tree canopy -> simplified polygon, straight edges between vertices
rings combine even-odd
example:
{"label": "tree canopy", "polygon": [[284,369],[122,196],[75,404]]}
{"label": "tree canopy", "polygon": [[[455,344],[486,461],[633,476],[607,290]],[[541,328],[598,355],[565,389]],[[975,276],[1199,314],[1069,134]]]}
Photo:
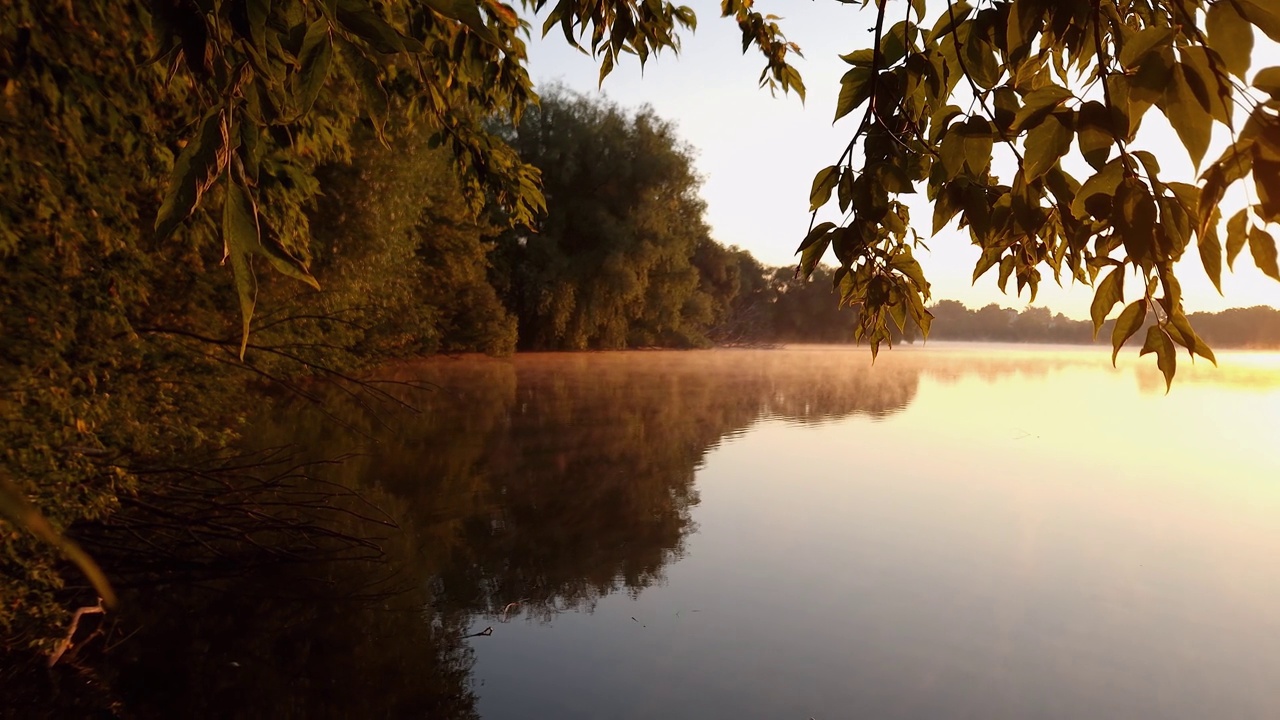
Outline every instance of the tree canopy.
{"label": "tree canopy", "polygon": [[[1214,283],[1246,246],[1261,271],[1280,279],[1269,223],[1280,219],[1275,179],[1280,159],[1280,67],[1250,71],[1255,29],[1280,42],[1280,12],[1259,0],[946,0],[862,0],[875,26],[873,47],[850,49],[835,117],[857,117],[848,145],[814,177],[810,203],[815,212],[834,198],[845,218],[814,225],[800,245],[800,272],[809,275],[829,250],[839,264],[834,281],[843,303],[865,307],[856,334],[877,351],[891,321],[901,330],[909,319],[927,333],[929,284],[912,251],[921,239],[900,196],[924,188],[933,205],[933,232],[956,221],[982,250],[974,280],[996,268],[999,283],[1035,292],[1044,272],[1095,285],[1094,328],[1129,294],[1112,339],[1117,349],[1153,315],[1141,352],[1154,354],[1169,383],[1176,368],[1175,344],[1213,361],[1212,352],[1186,320],[1175,265],[1192,245]],[[299,127],[323,133],[334,118],[359,108],[382,134],[395,101],[403,101],[451,150],[475,208],[494,202],[512,223],[534,225],[545,210],[538,174],[488,123],[496,115],[517,123],[536,98],[528,78],[523,35],[532,28],[526,14],[543,10],[541,33],[556,31],[599,58],[602,81],[626,54],[644,63],[652,54],[680,49],[680,32],[697,26],[693,10],[661,0],[524,0],[519,9],[493,0],[326,0],[154,0],[138,8],[150,17],[153,49],[148,59],[183,77],[182,99],[199,113],[178,156],[154,226],[157,238],[165,237],[194,213],[213,184],[224,184],[221,238],[236,279],[246,336],[254,307],[254,277],[248,258],[262,255],[276,270],[309,283],[304,237],[289,241],[257,185],[266,138]],[[786,39],[775,16],[760,13],[752,0],[722,0],[720,13],[741,27],[744,52],[754,47],[766,57],[761,86],[804,95],[804,84],[789,60],[800,48]],[[1168,118],[1197,168],[1203,164],[1215,123],[1233,135],[1230,147],[1195,179],[1163,177],[1156,155],[1136,142],[1143,118],[1153,106]],[[1254,202],[1225,212],[1219,205],[1228,188],[1251,177]],[[332,92],[343,83],[360,88],[357,96]]]}

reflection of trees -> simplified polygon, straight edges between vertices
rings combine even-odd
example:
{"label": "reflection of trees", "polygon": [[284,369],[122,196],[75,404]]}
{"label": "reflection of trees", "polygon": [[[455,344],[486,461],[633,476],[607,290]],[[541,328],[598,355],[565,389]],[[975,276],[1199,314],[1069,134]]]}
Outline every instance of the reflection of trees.
{"label": "reflection of trees", "polygon": [[[106,705],[117,708],[112,717],[165,718],[285,718],[416,717],[476,719],[475,698],[469,684],[473,656],[461,636],[469,614],[432,608],[430,593],[410,570],[424,565],[419,549],[435,547],[432,527],[413,533],[388,528],[342,511],[345,506],[375,517],[365,504],[338,500],[331,511],[312,515],[313,548],[324,550],[326,535],[360,537],[378,544],[380,556],[319,561],[295,535],[274,546],[266,536],[248,537],[240,547],[226,541],[208,545],[210,535],[193,535],[215,560],[125,569],[115,564],[119,557],[100,554],[123,593],[121,614],[98,626],[99,643],[83,643],[90,655],[82,660],[79,649],[58,669],[73,679],[74,692],[54,692],[70,704],[64,716],[98,716]],[[253,496],[264,521],[299,512],[290,500],[300,493],[333,488],[326,480],[295,473],[287,476],[288,491]],[[409,516],[405,501],[372,485],[361,488],[363,498],[397,519]],[[204,471],[213,483],[244,487],[235,477],[212,466]],[[49,691],[38,678],[25,689],[42,705]],[[264,477],[291,467],[295,460],[287,458],[261,467]],[[102,647],[112,647],[96,669],[84,669]],[[19,716],[45,716],[39,711]]]}
{"label": "reflection of trees", "polygon": [[[637,593],[662,579],[665,566],[681,555],[692,524],[695,469],[711,446],[765,416],[814,423],[855,414],[882,416],[904,408],[915,395],[918,371],[911,365],[871,367],[846,353],[710,352],[520,356],[513,360],[440,360],[401,366],[383,373],[384,388],[417,408],[401,411],[333,390],[324,409],[285,403],[249,435],[262,447],[293,443],[314,459],[361,452],[330,469],[325,479],[356,489],[394,517],[401,529],[381,544],[387,556],[380,567],[358,562],[300,565],[288,572],[256,572],[190,587],[137,593],[127,622],[142,629],[121,646],[103,680],[109,692],[142,717],[381,716],[473,717],[474,699],[467,684],[471,660],[459,635],[471,616],[521,612],[538,619],[567,608],[586,609],[611,592]],[[394,586],[404,592],[369,598]],[[373,581],[393,574],[390,584]]]}
{"label": "reflection of trees", "polygon": [[[947,383],[974,376],[987,382],[1013,375],[1037,376],[1076,366],[1098,367],[1108,360],[1092,353],[974,352],[945,347],[883,353],[874,368],[861,351],[835,348],[519,356],[512,360],[437,360],[385,370],[382,387],[417,408],[411,413],[332,391],[325,409],[285,404],[251,435],[264,446],[294,443],[316,458],[362,451],[332,469],[327,479],[358,490],[394,518],[401,529],[380,543],[387,557],[375,566],[355,562],[301,565],[286,573],[257,573],[215,582],[202,590],[148,591],[133,599],[132,620],[142,631],[121,645],[104,681],[139,717],[338,716],[474,717],[469,655],[460,635],[476,613],[495,619],[518,612],[541,620],[562,609],[587,609],[612,592],[638,593],[662,579],[666,565],[681,556],[696,501],[695,469],[715,443],[765,417],[813,424],[862,414],[876,419],[900,411],[913,401],[922,375]],[[354,518],[341,531],[357,532]],[[1206,379],[1234,374],[1209,371]]]}
{"label": "reflection of trees", "polygon": [[[420,572],[432,580],[438,604],[496,615],[515,601],[524,612],[543,614],[570,607],[590,607],[599,597],[618,590],[636,592],[661,579],[663,566],[681,553],[696,495],[693,487],[694,469],[711,446],[763,416],[815,422],[861,413],[880,417],[904,408],[914,396],[918,371],[909,366],[873,368],[842,353],[781,353],[766,351],[521,356],[512,361],[440,360],[399,368],[392,379],[425,384],[435,390],[403,394],[421,412],[394,417],[394,430],[380,429],[369,414],[354,407],[339,411],[344,421],[378,439],[376,448],[342,467],[350,483],[379,485],[407,503],[407,524],[432,532],[434,547]],[[333,423],[288,412],[289,431],[331,450],[351,444],[353,437]],[[274,431],[263,431],[275,441],[286,439]]]}
{"label": "reflection of trees", "polygon": [[461,637],[467,618],[461,614],[424,613],[422,592],[409,592],[380,597],[343,596],[341,592],[358,590],[348,567],[327,570],[324,583],[317,583],[306,571],[279,573],[218,584],[218,592],[195,590],[166,593],[161,607],[154,607],[154,599],[136,598],[133,602],[152,603],[138,635],[127,640],[108,658],[112,692],[130,711],[129,717],[183,718],[287,718],[420,717],[462,719],[478,718],[469,684],[472,656]]}

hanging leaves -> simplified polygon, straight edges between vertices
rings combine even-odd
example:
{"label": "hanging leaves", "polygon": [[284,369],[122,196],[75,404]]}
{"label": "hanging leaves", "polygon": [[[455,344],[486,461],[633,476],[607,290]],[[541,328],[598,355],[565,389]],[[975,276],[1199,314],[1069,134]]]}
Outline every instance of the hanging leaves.
{"label": "hanging leaves", "polygon": [[1057,165],[1059,161],[1070,149],[1074,134],[1072,127],[1072,112],[1056,112],[1046,117],[1027,134],[1025,145],[1025,161],[1023,167],[1024,174],[1028,181],[1038,179],[1051,168]]}
{"label": "hanging leaves", "polygon": [[1166,393],[1171,388],[1171,384],[1176,371],[1176,350],[1172,340],[1167,332],[1158,325],[1153,325],[1148,330],[1145,342],[1140,352],[1140,356],[1155,352],[1157,359],[1157,366],[1164,376],[1166,383]]}
{"label": "hanging leaves", "polygon": [[1118,267],[1113,269],[1097,287],[1090,311],[1094,326],[1094,339],[1114,305],[1123,301],[1124,267]]}
{"label": "hanging leaves", "polygon": [[1274,239],[1269,232],[1257,227],[1252,227],[1249,232],[1248,241],[1250,250],[1256,266],[1265,274],[1274,279],[1280,280],[1280,271],[1277,267],[1277,249]]}
{"label": "hanging leaves", "polygon": [[259,228],[256,208],[247,191],[238,184],[229,183],[223,209],[224,262],[230,260],[242,318],[242,336],[238,356],[243,360],[246,348],[257,295],[257,284],[252,265],[252,256],[259,245]]}
{"label": "hanging leaves", "polygon": [[1231,73],[1243,79],[1248,71],[1250,65],[1254,42],[1253,30],[1249,23],[1240,15],[1233,2],[1215,2],[1209,5],[1206,17],[1206,27],[1209,46],[1218,53]]}
{"label": "hanging leaves", "polygon": [[[1120,350],[1125,343],[1140,329],[1146,317],[1148,309],[1146,298],[1141,298],[1126,307],[1118,317],[1113,328],[1112,335],[1113,354],[1112,359],[1114,367]],[[1095,338],[1097,326],[1095,317]]]}
{"label": "hanging leaves", "polygon": [[226,113],[224,107],[215,107],[206,113],[199,126],[198,130],[182,150],[176,159],[165,196],[155,222],[155,240],[162,240],[168,237],[178,225],[189,217],[205,193],[223,172],[227,165],[229,137]]}
{"label": "hanging leaves", "polygon": [[304,115],[310,111],[312,105],[319,94],[327,77],[333,54],[328,22],[325,18],[314,21],[308,28],[298,57],[300,68],[296,74],[295,95],[299,115]]}

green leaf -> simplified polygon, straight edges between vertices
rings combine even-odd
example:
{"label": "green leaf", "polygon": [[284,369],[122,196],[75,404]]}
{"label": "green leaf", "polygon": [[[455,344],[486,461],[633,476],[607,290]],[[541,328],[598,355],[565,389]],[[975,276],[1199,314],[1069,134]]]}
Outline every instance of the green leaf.
{"label": "green leaf", "polygon": [[1273,0],[1229,0],[1234,3],[1246,19],[1261,30],[1274,42],[1280,42],[1280,15],[1276,11]]}
{"label": "green leaf", "polygon": [[1148,266],[1152,259],[1152,252],[1155,248],[1155,229],[1157,217],[1157,206],[1146,184],[1136,177],[1127,177],[1118,186],[1113,207],[1111,221],[1121,236],[1122,241],[1130,260],[1144,266]]}
{"label": "green leaf", "polygon": [[1273,237],[1264,229],[1256,227],[1251,227],[1248,239],[1250,250],[1256,266],[1265,274],[1274,279],[1280,280],[1280,270],[1277,266],[1277,249]]}
{"label": "green leaf", "polygon": [[1006,255],[1000,261],[999,265],[998,286],[1002,293],[1006,292],[1007,283],[1013,272],[1016,268],[1016,258],[1012,255]]}
{"label": "green leaf", "polygon": [[966,152],[965,139],[963,132],[963,125],[958,125],[947,131],[942,137],[939,150],[940,158],[943,168],[946,172],[946,180],[954,179],[963,170]]}
{"label": "green leaf", "polygon": [[1243,79],[1250,65],[1254,41],[1253,29],[1229,1],[1212,2],[1207,12],[1206,25],[1209,46],[1221,56],[1230,72]]}
{"label": "green leaf", "polygon": [[1280,97],[1280,66],[1272,66],[1260,70],[1255,76],[1252,84],[1256,88],[1273,96]]}
{"label": "green leaf", "polygon": [[1156,324],[1148,329],[1146,340],[1140,352],[1140,356],[1155,352],[1157,356],[1157,366],[1162,372],[1166,380],[1166,393],[1171,387],[1171,383],[1176,370],[1176,350],[1172,341],[1168,334]]}
{"label": "green leaf", "polygon": [[870,87],[871,69],[867,67],[854,67],[845,73],[841,80],[841,89],[833,122],[837,121],[859,106],[870,97]]}
{"label": "green leaf", "polygon": [[1247,227],[1247,210],[1242,208],[1232,216],[1227,225],[1227,237],[1226,244],[1228,268],[1233,270],[1234,261],[1245,245],[1248,238]]}
{"label": "green leaf", "polygon": [[154,238],[158,241],[167,238],[177,226],[187,218],[198,205],[203,195],[222,173],[228,161],[227,149],[229,142],[225,110],[221,107],[214,107],[204,116],[196,133],[188,142],[176,160],[165,195],[154,225]]}
{"label": "green leaf", "polygon": [[307,29],[298,58],[300,67],[296,76],[295,94],[299,115],[305,115],[310,109],[321,90],[326,80],[333,53],[328,21],[322,18],[312,23]]}
{"label": "green leaf", "polygon": [[811,188],[810,201],[811,205],[810,211],[815,212],[829,201],[831,194],[839,181],[839,166],[832,165],[822,169],[815,176]]}
{"label": "green leaf", "polygon": [[1229,127],[1233,127],[1233,89],[1229,75],[1222,71],[1223,60],[1213,50],[1197,45],[1192,45],[1181,48],[1182,68],[1187,77],[1189,87],[1215,120]]}
{"label": "green leaf", "polygon": [[847,54],[839,55],[840,59],[853,66],[871,67],[874,63],[875,52],[873,48],[867,48],[854,51]]}
{"label": "green leaf", "polygon": [[972,36],[964,45],[964,50],[967,68],[975,84],[983,90],[990,90],[996,86],[1001,75],[1000,66],[996,58],[994,49],[990,43]]}
{"label": "green leaf", "polygon": [[[1124,177],[1124,165],[1121,158],[1116,158],[1109,162],[1099,171],[1085,181],[1076,194],[1071,207],[1072,213],[1075,217],[1082,220],[1092,213],[1092,207],[1095,203],[1089,202],[1096,197],[1100,197],[1106,200],[1105,204],[1110,205],[1111,200]],[[1104,213],[1093,215],[1100,218],[1108,216]]]}
{"label": "green leaf", "polygon": [[1124,267],[1115,267],[1097,287],[1090,311],[1094,326],[1094,339],[1114,305],[1123,301],[1123,295]]}
{"label": "green leaf", "polygon": [[1125,69],[1132,70],[1137,67],[1148,54],[1159,47],[1171,45],[1173,37],[1173,28],[1156,26],[1146,28],[1135,35],[1125,40],[1119,54],[1118,60]]}
{"label": "green leaf", "polygon": [[266,257],[276,271],[282,274],[305,283],[316,290],[320,290],[320,283],[310,274],[308,264],[296,257],[284,247],[277,232],[271,227],[264,217],[259,216],[258,221],[260,229],[260,245],[256,250]]}
{"label": "green leaf", "polygon": [[1123,345],[1141,328],[1147,314],[1147,301],[1144,297],[1128,305],[1121,313],[1117,319],[1112,332],[1113,358],[1113,368],[1115,365],[1118,354]]}
{"label": "green leaf", "polygon": [[932,229],[932,234],[935,235],[949,223],[962,208],[962,199],[956,189],[949,185],[939,192],[934,202]]}
{"label": "green leaf", "polygon": [[982,173],[987,167],[991,161],[994,144],[994,134],[990,122],[984,118],[975,116],[968,119],[963,129],[965,157],[966,162],[973,173]]}
{"label": "green leaf", "polygon": [[801,251],[801,259],[798,269],[799,274],[806,279],[810,277],[830,245],[832,240],[833,231],[825,231],[817,235],[816,239]]}
{"label": "green leaf", "polygon": [[246,0],[246,15],[253,44],[259,48],[265,49],[266,43],[266,25],[271,13],[271,0]]}
{"label": "green leaf", "polygon": [[351,62],[354,77],[364,99],[364,108],[368,114],[378,139],[386,146],[386,129],[390,106],[390,98],[381,81],[379,68],[358,49],[348,44],[349,53],[346,53]]}
{"label": "green leaf", "polygon": [[1074,96],[1068,89],[1056,85],[1050,84],[1032,91],[1023,98],[1023,107],[1017,112],[1011,127],[1011,132],[1018,134],[1028,127],[1038,124],[1041,120],[1055,110],[1057,106]]}
{"label": "green leaf", "polygon": [[976,281],[992,267],[1001,261],[1002,248],[993,246],[984,249],[978,261],[975,265],[975,269],[972,278],[972,284],[976,284]]}
{"label": "green leaf", "polygon": [[1028,183],[1043,175],[1051,168],[1069,151],[1074,135],[1069,119],[1070,113],[1053,113],[1028,133],[1025,142],[1025,151],[1023,171]]}
{"label": "green leaf", "polygon": [[1077,124],[1078,142],[1081,153],[1087,162],[1096,169],[1100,169],[1107,163],[1112,146],[1116,143],[1112,130],[1110,113],[1104,104],[1096,101],[1088,101],[1080,107]]}
{"label": "green leaf", "polygon": [[828,233],[835,228],[835,224],[831,222],[822,222],[813,228],[807,235],[798,248],[796,252],[798,254],[803,252]]}
{"label": "green leaf", "polygon": [[89,555],[74,542],[55,530],[38,510],[30,504],[19,489],[0,471],[0,517],[54,547],[77,566],[89,580],[105,605],[115,607],[119,602],[105,574]]}
{"label": "green leaf", "polygon": [[965,0],[960,0],[949,7],[947,12],[941,12],[933,28],[926,37],[926,45],[930,45],[943,35],[950,32],[965,20],[972,11],[972,6]]}
{"label": "green leaf", "polygon": [[257,283],[252,266],[252,256],[260,247],[258,218],[256,208],[247,190],[237,183],[228,183],[223,210],[224,261],[230,260],[242,317],[242,339],[239,350],[239,357],[243,361],[256,300]]}
{"label": "green leaf", "polygon": [[389,54],[403,53],[410,49],[410,45],[402,35],[382,19],[365,0],[338,0],[336,18],[342,27],[363,39],[379,52]]}
{"label": "green leaf", "polygon": [[1222,261],[1222,246],[1215,230],[1199,236],[1197,245],[1205,272],[1214,284],[1216,289],[1222,294],[1221,283]]}
{"label": "green leaf", "polygon": [[1188,84],[1186,75],[1181,65],[1175,65],[1172,75],[1172,82],[1165,88],[1163,112],[1186,148],[1195,168],[1198,169],[1208,148],[1212,131],[1212,118],[1205,106],[1201,104]]}
{"label": "green leaf", "polygon": [[1213,352],[1195,332],[1186,316],[1180,310],[1169,313],[1168,321],[1165,328],[1173,341],[1186,347],[1194,363],[1194,356],[1198,354],[1211,362],[1216,366],[1216,358]]}
{"label": "green leaf", "polygon": [[899,271],[914,283],[914,290],[927,294],[930,286],[924,275],[923,270],[918,261],[914,259],[910,246],[903,244],[890,262],[890,267]]}

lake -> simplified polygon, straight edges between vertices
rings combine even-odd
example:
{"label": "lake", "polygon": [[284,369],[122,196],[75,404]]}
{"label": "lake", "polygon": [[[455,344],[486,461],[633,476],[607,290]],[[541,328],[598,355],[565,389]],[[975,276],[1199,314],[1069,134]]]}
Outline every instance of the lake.
{"label": "lake", "polygon": [[1171,394],[1151,360],[1126,352],[1113,370],[1107,349],[941,344],[884,351],[873,367],[866,348],[801,347],[787,349],[523,355],[510,359],[442,359],[388,368],[383,389],[413,408],[333,392],[324,410],[288,403],[257,424],[249,438],[262,447],[292,444],[311,460],[360,453],[323,468],[327,480],[356,490],[397,526],[379,528],[379,562],[300,563],[152,595],[143,632],[122,642],[118,688],[143,716],[541,718],[1276,718],[1280,708],[1280,354],[1223,352],[1218,369],[1182,358]]}

